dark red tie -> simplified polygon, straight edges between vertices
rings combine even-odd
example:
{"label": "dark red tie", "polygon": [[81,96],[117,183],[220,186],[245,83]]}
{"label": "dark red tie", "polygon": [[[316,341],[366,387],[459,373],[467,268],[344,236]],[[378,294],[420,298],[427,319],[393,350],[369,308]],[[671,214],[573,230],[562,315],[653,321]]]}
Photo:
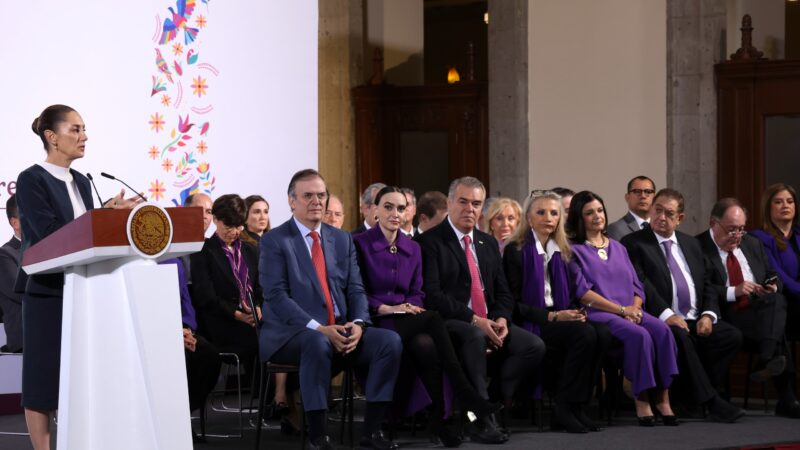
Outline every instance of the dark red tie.
{"label": "dark red tie", "polygon": [[335,323],[334,309],[327,279],[327,275],[323,250],[322,249],[318,232],[313,229],[309,234],[313,241],[311,251],[313,264],[325,298],[326,305],[328,316],[328,320],[327,325],[331,325]]}
{"label": "dark red tie", "polygon": [[[726,263],[727,267],[729,284],[732,287],[736,287],[744,281],[742,270],[739,262],[733,252],[728,252]],[[747,295],[743,295],[736,298],[736,301],[734,307],[738,310],[749,308],[749,299]]]}
{"label": "dark red tie", "polygon": [[472,309],[475,314],[482,318],[487,318],[487,311],[484,293],[482,287],[479,271],[474,257],[471,250],[471,238],[466,234],[463,239],[464,243],[465,253],[466,258],[471,277],[471,283],[470,296],[472,304]]}

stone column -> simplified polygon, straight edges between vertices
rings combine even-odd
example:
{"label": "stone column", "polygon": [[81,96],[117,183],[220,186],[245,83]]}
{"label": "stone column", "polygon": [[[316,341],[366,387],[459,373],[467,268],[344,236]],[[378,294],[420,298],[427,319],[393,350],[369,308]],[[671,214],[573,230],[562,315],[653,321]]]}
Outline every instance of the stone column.
{"label": "stone column", "polygon": [[527,0],[488,1],[489,13],[488,35],[489,61],[489,151],[490,165],[489,196],[506,196],[517,199],[523,199],[527,196],[529,188],[529,163],[528,52],[528,14],[529,6]]}
{"label": "stone column", "polygon": [[678,190],[685,196],[686,217],[681,227],[682,231],[692,234],[707,229],[710,210],[716,200],[717,170],[717,102],[714,81],[714,65],[725,58],[726,0],[667,0],[667,180],[669,186]]}
{"label": "stone column", "polygon": [[363,76],[364,34],[363,3],[359,1],[339,0],[319,0],[319,58],[318,77],[319,105],[318,112],[319,130],[319,169],[325,178],[330,192],[339,196],[344,203],[345,217],[344,230],[353,229],[360,220],[358,210],[358,194],[356,190],[355,130],[351,93],[351,88],[364,83]]}

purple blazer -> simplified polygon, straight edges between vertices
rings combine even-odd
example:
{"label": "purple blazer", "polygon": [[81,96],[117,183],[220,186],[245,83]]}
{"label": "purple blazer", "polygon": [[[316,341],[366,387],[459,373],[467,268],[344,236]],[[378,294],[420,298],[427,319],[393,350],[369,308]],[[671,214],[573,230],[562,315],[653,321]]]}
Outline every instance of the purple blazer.
{"label": "purple blazer", "polygon": [[[778,274],[784,286],[784,292],[794,297],[800,297],[800,262],[790,242],[786,242],[786,247],[782,252],[777,246],[775,238],[770,234],[763,230],[755,230],[750,233],[760,240],[763,244],[772,267]],[[796,226],[793,230],[792,238],[795,244],[800,248],[800,226]]]}
{"label": "purple blazer", "polygon": [[422,272],[421,253],[419,245],[403,234],[399,232],[396,242],[397,252],[393,254],[389,251],[390,246],[378,225],[369,230],[353,237],[357,252],[358,260],[368,300],[370,312],[376,315],[379,305],[397,305],[407,302],[423,308],[424,294],[422,290]]}

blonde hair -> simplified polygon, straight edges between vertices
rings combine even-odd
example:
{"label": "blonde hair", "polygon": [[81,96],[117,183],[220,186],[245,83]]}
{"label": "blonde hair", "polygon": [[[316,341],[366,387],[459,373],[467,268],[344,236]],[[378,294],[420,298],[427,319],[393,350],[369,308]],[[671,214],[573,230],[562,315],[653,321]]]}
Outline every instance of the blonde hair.
{"label": "blonde hair", "polygon": [[[507,207],[511,206],[517,216],[518,222],[522,221],[522,212],[520,204],[515,200],[505,197],[496,197],[492,202],[484,216],[484,231],[489,234],[492,234],[491,225],[492,219],[503,211]],[[517,228],[519,230],[519,224]]]}
{"label": "blonde hair", "polygon": [[571,258],[571,248],[565,232],[564,221],[564,210],[561,200],[561,196],[550,190],[533,190],[525,203],[525,211],[524,222],[526,226],[519,226],[515,232],[509,237],[508,242],[510,244],[515,243],[520,249],[524,244],[531,227],[528,221],[528,216],[531,212],[535,203],[541,199],[553,200],[557,203],[559,211],[559,220],[555,230],[551,235],[552,238],[558,247],[562,258],[567,263]]}

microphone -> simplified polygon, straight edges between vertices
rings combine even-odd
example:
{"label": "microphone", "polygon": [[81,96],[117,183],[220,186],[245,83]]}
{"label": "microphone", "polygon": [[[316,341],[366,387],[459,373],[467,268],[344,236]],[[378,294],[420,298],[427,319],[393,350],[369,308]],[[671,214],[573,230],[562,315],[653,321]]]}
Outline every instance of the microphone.
{"label": "microphone", "polygon": [[99,208],[101,209],[105,209],[102,199],[96,186],[90,173],[86,173],[86,175],[90,182],[97,196],[99,203]]}
{"label": "microphone", "polygon": [[132,192],[134,192],[145,202],[147,202],[147,200],[144,196],[129,185],[122,180],[104,172],[99,173],[104,177],[113,180],[117,181],[121,183],[125,186],[129,188]]}

